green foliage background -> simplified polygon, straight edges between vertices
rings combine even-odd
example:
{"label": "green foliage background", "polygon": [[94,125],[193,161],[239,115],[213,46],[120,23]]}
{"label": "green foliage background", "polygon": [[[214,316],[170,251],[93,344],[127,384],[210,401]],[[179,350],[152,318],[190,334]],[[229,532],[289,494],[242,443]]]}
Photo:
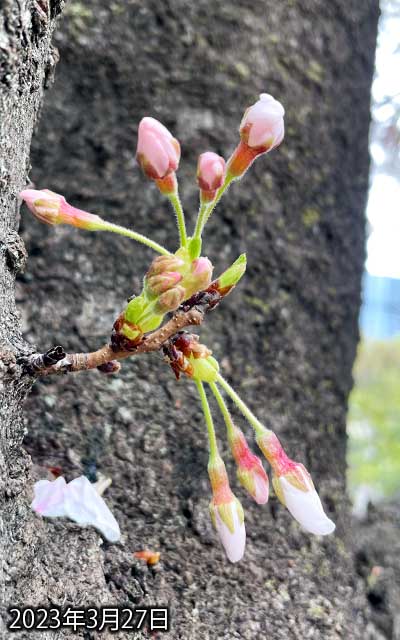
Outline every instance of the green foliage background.
{"label": "green foliage background", "polygon": [[349,468],[348,477],[350,491],[353,495],[360,485],[367,485],[385,498],[400,493],[400,337],[389,340],[381,341],[361,340],[354,371],[355,385],[350,397],[348,420],[349,446],[348,460]]}

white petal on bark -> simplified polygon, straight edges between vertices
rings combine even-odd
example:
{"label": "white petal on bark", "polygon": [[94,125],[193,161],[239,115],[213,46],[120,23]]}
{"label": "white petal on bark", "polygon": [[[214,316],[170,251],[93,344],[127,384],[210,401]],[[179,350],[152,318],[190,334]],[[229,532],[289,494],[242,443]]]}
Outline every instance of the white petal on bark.
{"label": "white petal on bark", "polygon": [[238,513],[234,504],[232,510],[234,526],[234,533],[232,534],[226,524],[222,520],[216,507],[215,511],[216,529],[223,545],[228,559],[233,563],[240,561],[244,555],[246,538],[245,524],[240,522]]}
{"label": "white petal on bark", "polygon": [[105,538],[111,542],[117,542],[120,537],[120,530],[117,522],[101,496],[97,493],[96,488],[85,476],[81,476],[66,484],[63,476],[52,482],[45,480],[35,483],[35,498],[31,506],[38,513],[46,517],[66,516],[81,526],[90,525],[99,530]]}
{"label": "white petal on bark", "polygon": [[282,475],[279,480],[287,508],[291,514],[306,531],[318,535],[327,535],[331,533],[335,530],[335,524],[326,515],[324,511],[318,494],[314,489],[307,491],[303,491],[295,487],[285,478]]}
{"label": "white petal on bark", "polygon": [[64,477],[58,477],[55,481],[41,480],[35,483],[34,488],[34,499],[30,507],[36,512],[45,517],[61,517],[66,515],[64,503],[66,484]]}

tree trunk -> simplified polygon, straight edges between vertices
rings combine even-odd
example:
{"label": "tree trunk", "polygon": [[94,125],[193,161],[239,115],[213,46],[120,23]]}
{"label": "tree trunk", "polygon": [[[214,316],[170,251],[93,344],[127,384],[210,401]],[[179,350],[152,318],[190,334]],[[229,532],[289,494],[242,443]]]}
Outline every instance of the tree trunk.
{"label": "tree trunk", "polygon": [[[33,149],[31,178],[37,186],[64,194],[71,203],[142,232],[172,249],[177,241],[172,213],[155,188],[144,179],[134,162],[137,125],[143,114],[159,118],[182,143],[183,155],[179,176],[182,199],[193,223],[197,204],[195,177],[197,154],[211,148],[227,158],[238,140],[237,130],[243,110],[264,90],[281,100],[286,109],[286,138],[281,147],[257,162],[240,184],[234,184],[209,222],[203,246],[218,273],[244,251],[248,254],[248,273],[240,285],[207,319],[199,334],[221,363],[225,374],[263,422],[276,430],[288,453],[309,468],[337,531],[324,540],[304,534],[273,495],[265,508],[251,503],[232,482],[245,507],[248,539],[245,559],[237,565],[228,565],[209,521],[206,432],[193,384],[183,379],[178,385],[160,357],[144,355],[124,362],[120,376],[107,377],[93,371],[37,381],[25,405],[28,433],[24,443],[34,462],[33,477],[21,445],[24,430],[20,405],[30,385],[13,366],[14,355],[24,350],[13,304],[13,275],[24,253],[13,231],[2,244],[2,339],[6,346],[1,366],[6,370],[1,445],[10,480],[1,498],[7,524],[4,536],[9,567],[6,603],[35,605],[152,604],[171,606],[171,638],[185,640],[257,638],[366,639],[364,617],[351,557],[348,503],[345,491],[346,407],[358,334],[357,324],[364,253],[364,210],[368,181],[369,98],[378,13],[378,0],[313,0],[194,3],[187,0],[136,2],[93,0],[82,3],[70,0],[56,42],[61,54],[54,87],[48,95]],[[153,253],[125,239],[60,227],[45,227],[25,214],[21,227],[30,258],[16,288],[26,340],[41,351],[60,343],[69,351],[95,349],[103,344],[127,297],[138,292]],[[120,545],[101,544],[97,533],[62,520],[45,521],[29,513],[32,482],[56,464],[67,478],[101,472],[114,480],[106,495],[124,533]],[[33,58],[17,52],[23,74],[10,70],[14,84],[2,86],[11,120],[6,126],[4,210],[8,212],[6,229],[16,228],[15,195],[23,185],[30,138],[50,51],[49,27],[38,45],[38,67],[33,71]],[[133,551],[145,548],[160,549],[162,562],[150,569],[133,558]],[[223,424],[218,423],[223,444]]]}

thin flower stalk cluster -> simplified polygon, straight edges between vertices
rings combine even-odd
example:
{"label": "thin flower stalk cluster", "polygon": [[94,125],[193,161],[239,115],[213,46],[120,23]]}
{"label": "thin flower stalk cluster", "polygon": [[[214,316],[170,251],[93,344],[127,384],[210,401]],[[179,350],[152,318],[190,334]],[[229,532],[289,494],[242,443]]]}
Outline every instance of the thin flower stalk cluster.
{"label": "thin flower stalk cluster", "polygon": [[[192,235],[187,234],[185,214],[180,201],[176,172],[180,162],[180,144],[162,123],[151,117],[144,117],[139,125],[136,158],[144,173],[170,202],[175,213],[179,236],[179,248],[173,252],[135,231],[110,223],[98,216],[76,208],[67,203],[64,197],[51,191],[27,189],[19,194],[34,215],[43,222],[50,224],[67,224],[91,231],[108,231],[128,237],[149,247],[159,254],[152,262],[144,278],[142,291],[128,303],[115,321],[112,334],[112,345],[115,350],[133,350],[152,332],[161,327],[167,313],[176,312],[191,296],[211,289],[224,295],[236,286],[246,271],[246,255],[242,255],[223,273],[213,280],[213,266],[208,257],[201,255],[204,230],[216,206],[232,182],[240,180],[255,160],[278,146],[284,138],[284,110],[281,104],[268,94],[261,94],[259,100],[247,109],[240,124],[240,140],[228,161],[210,150],[202,153],[198,159],[197,178],[200,193],[198,214]],[[266,504],[269,496],[269,478],[261,460],[251,449],[242,430],[233,421],[226,398],[234,404],[253,428],[257,445],[271,467],[273,488],[278,499],[305,530],[316,535],[325,535],[333,532],[335,525],[326,515],[309,473],[304,466],[288,457],[275,433],[263,425],[220,373],[218,363],[207,346],[201,344],[198,335],[180,331],[164,347],[164,353],[177,379],[182,375],[191,379],[196,385],[207,428],[209,448],[208,471],[212,494],[210,505],[211,518],[229,560],[236,563],[243,557],[246,537],[243,507],[231,489],[225,465],[220,454],[206,388],[210,391],[222,416],[231,453],[236,464],[238,482],[259,505]],[[42,514],[59,515],[49,512],[42,504]]]}

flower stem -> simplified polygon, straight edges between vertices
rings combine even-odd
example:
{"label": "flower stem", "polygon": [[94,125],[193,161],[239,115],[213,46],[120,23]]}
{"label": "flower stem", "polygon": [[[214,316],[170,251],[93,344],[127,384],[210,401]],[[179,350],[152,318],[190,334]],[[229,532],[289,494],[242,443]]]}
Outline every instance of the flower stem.
{"label": "flower stem", "polygon": [[185,222],[185,218],[178,192],[177,191],[173,193],[167,195],[175,211],[177,220],[177,224],[179,233],[180,241],[180,245],[183,247],[187,247],[188,242],[187,239],[186,227]]}
{"label": "flower stem", "polygon": [[194,229],[193,239],[196,238],[201,238],[201,235],[204,224],[204,219],[206,215],[208,208],[213,204],[209,202],[204,202],[206,203],[201,203],[200,206],[196,222],[195,231]]}
{"label": "flower stem", "polygon": [[226,404],[219,390],[217,385],[212,382],[209,385],[216,399],[224,419],[226,426],[228,437],[233,436],[234,432],[234,427],[232,419],[230,413]]}
{"label": "flower stem", "polygon": [[192,240],[194,241],[197,240],[197,245],[201,246],[199,241],[200,241],[203,230],[206,224],[214,209],[234,178],[228,174],[225,179],[224,183],[217,192],[214,200],[209,203],[205,202],[200,205],[195,228]]}
{"label": "flower stem", "polygon": [[109,231],[135,240],[149,247],[155,251],[163,255],[168,256],[172,254],[167,249],[143,235],[134,231],[119,225],[118,225],[104,221],[102,221],[95,230],[105,231]]}
{"label": "flower stem", "polygon": [[207,210],[204,221],[202,230],[209,219],[213,211],[232,181],[234,180],[234,177],[229,174],[228,173],[223,184],[218,190],[215,198],[211,205]]}
{"label": "flower stem", "polygon": [[230,397],[242,413],[247,419],[250,423],[254,430],[257,436],[265,435],[266,431],[268,431],[256,417],[225,379],[218,372],[217,377],[217,381]]}
{"label": "flower stem", "polygon": [[213,421],[204,387],[202,382],[198,380],[195,380],[198,390],[205,418],[208,431],[209,444],[210,456],[210,461],[216,460],[219,456],[218,449],[215,432]]}

